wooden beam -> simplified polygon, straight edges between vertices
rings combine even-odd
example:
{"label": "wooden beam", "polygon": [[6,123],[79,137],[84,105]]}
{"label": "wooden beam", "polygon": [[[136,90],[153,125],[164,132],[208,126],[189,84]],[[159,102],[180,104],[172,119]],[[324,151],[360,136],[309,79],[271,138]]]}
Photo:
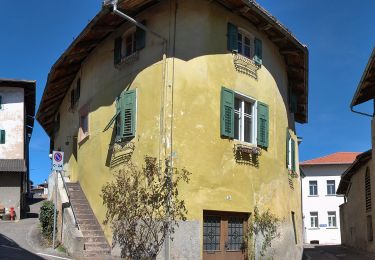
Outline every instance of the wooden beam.
{"label": "wooden beam", "polygon": [[287,38],[286,36],[281,36],[283,37],[271,37],[270,40],[275,43],[280,42],[288,39]]}
{"label": "wooden beam", "polygon": [[77,43],[74,47],[77,48],[87,48],[92,47],[99,44],[97,43],[101,41],[99,40],[91,40],[89,41],[81,41]]}
{"label": "wooden beam", "polygon": [[257,28],[262,31],[266,31],[274,27],[270,24],[268,23],[260,25],[257,27]]}
{"label": "wooden beam", "polygon": [[297,56],[301,54],[300,50],[296,49],[280,49],[280,53],[283,55],[295,55]]}
{"label": "wooden beam", "polygon": [[48,83],[47,82],[47,87],[49,87],[53,85],[57,85],[66,83],[66,82],[74,79],[77,73],[78,72],[75,72],[68,74],[62,77],[55,79],[52,81]]}
{"label": "wooden beam", "polygon": [[111,32],[115,30],[115,27],[110,25],[97,25],[93,27],[92,30],[92,31],[97,32]]}

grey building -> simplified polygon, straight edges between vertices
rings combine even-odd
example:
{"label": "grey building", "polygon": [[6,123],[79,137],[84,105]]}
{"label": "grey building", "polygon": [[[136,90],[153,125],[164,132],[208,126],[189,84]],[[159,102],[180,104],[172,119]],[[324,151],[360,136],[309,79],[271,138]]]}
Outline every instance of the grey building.
{"label": "grey building", "polygon": [[31,137],[34,123],[35,107],[35,81],[8,79],[0,79],[0,208],[15,208],[16,218],[20,218],[22,210],[25,205],[25,197],[29,190],[28,184],[29,180],[29,144]]}

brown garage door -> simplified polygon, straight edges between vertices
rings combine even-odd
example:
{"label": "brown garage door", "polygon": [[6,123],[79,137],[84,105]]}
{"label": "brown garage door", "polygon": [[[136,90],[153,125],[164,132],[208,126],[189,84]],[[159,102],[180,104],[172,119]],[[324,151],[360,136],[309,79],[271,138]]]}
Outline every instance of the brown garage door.
{"label": "brown garage door", "polygon": [[204,211],[203,232],[203,260],[242,260],[247,259],[247,252],[245,244],[245,238],[247,227],[248,214],[242,213],[226,212]]}

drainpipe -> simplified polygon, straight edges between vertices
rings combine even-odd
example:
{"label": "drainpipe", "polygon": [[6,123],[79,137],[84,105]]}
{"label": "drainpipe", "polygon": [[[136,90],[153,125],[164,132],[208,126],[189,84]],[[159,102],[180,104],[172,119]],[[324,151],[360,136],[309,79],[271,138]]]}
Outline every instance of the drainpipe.
{"label": "drainpipe", "polygon": [[[160,121],[160,132],[164,141],[165,148],[164,154],[165,160],[167,157],[168,144],[170,143],[170,139],[166,132],[166,126],[164,125],[166,121],[167,115],[166,116],[165,102],[167,102],[167,94],[166,90],[168,87],[168,80],[167,53],[167,45],[168,41],[164,37],[150,29],[141,23],[137,21],[133,18],[118,10],[117,7],[118,0],[103,0],[103,6],[108,6],[112,8],[113,13],[123,18],[134,25],[151,34],[162,40],[163,44],[163,70],[162,74],[163,84],[161,105],[161,109],[160,113],[161,117]],[[164,243],[165,251],[165,260],[170,260],[170,236],[169,231]],[[166,166],[167,168],[167,174],[170,174],[171,166],[173,163],[173,159],[171,155],[167,162]],[[160,147],[159,150],[159,159],[160,161],[161,154]],[[170,219],[168,215],[167,220],[170,223]]]}

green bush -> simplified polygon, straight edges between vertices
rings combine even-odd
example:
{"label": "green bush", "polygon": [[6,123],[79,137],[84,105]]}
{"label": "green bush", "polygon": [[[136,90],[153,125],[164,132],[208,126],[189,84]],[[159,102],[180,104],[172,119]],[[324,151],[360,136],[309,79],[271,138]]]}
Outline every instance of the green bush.
{"label": "green bush", "polygon": [[53,221],[54,221],[53,217],[54,213],[54,203],[51,201],[44,201],[40,209],[40,212],[39,219],[42,231],[42,235],[47,239],[51,240],[53,236]]}

